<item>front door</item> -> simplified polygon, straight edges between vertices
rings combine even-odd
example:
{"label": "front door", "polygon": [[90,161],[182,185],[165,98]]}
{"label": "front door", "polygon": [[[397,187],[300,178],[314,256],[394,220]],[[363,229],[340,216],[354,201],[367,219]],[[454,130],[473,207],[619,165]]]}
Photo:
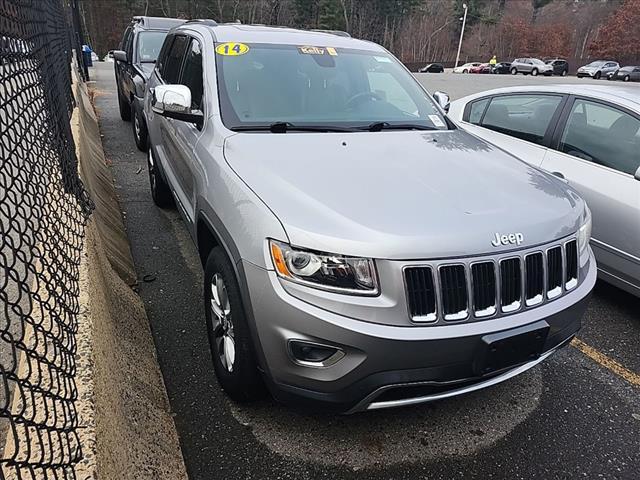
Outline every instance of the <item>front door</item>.
{"label": "front door", "polygon": [[602,277],[631,291],[636,287],[640,290],[640,182],[633,177],[640,165],[640,119],[630,112],[613,105],[577,98],[569,108],[567,118],[562,131],[558,132],[557,149],[549,149],[541,166],[547,171],[561,173],[571,185],[579,191],[592,211],[593,219],[592,247],[596,255]]}

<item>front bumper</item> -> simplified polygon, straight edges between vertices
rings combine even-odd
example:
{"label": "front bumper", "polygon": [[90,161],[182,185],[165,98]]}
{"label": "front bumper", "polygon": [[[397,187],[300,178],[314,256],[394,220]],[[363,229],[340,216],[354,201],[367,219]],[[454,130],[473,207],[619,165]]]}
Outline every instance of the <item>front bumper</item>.
{"label": "front bumper", "polygon": [[[357,411],[422,402],[464,393],[503,381],[533,366],[573,337],[579,329],[589,296],[596,279],[596,267],[592,252],[588,269],[581,284],[568,294],[536,308],[511,315],[482,321],[441,326],[389,326],[355,319],[319,308],[293,296],[285,290],[274,272],[243,261],[243,266],[257,340],[268,386],[276,399],[291,405],[351,413]],[[484,335],[523,328],[538,322],[547,322],[549,330],[540,359],[510,366],[485,376],[475,374],[474,364],[479,343]],[[291,358],[287,345],[290,340],[299,340],[333,346],[341,349],[345,355],[337,363],[322,368],[300,365]]]}

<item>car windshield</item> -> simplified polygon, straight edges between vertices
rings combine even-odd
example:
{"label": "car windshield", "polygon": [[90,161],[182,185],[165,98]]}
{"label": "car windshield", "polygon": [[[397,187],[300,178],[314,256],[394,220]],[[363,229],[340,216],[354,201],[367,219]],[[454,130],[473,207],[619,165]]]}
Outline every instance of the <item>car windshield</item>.
{"label": "car windshield", "polygon": [[154,31],[148,31],[146,32],[142,32],[138,35],[137,44],[138,61],[142,63],[154,63],[157,59],[163,44],[165,38],[168,32]]}
{"label": "car windshield", "polygon": [[285,123],[291,127],[320,126],[352,129],[362,129],[376,125],[381,128],[412,129],[448,129],[447,122],[429,97],[417,82],[396,59],[384,52],[340,48],[266,44],[217,44],[216,53],[219,96],[223,123],[231,130]]}
{"label": "car windshield", "polygon": [[596,61],[594,62],[589,63],[591,64],[586,65],[586,67],[598,67],[604,65],[605,62],[603,61]]}
{"label": "car windshield", "polygon": [[544,62],[540,61],[542,60],[536,59],[531,59],[532,61],[532,63],[540,65],[544,65]]}

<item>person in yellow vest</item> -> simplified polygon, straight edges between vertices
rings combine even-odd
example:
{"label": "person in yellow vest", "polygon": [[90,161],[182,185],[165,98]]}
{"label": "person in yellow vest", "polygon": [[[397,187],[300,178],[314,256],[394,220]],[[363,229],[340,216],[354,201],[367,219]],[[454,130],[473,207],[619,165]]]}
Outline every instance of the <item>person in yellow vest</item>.
{"label": "person in yellow vest", "polygon": [[491,66],[495,66],[497,63],[497,59],[496,55],[493,55],[493,56],[489,62],[489,63]]}

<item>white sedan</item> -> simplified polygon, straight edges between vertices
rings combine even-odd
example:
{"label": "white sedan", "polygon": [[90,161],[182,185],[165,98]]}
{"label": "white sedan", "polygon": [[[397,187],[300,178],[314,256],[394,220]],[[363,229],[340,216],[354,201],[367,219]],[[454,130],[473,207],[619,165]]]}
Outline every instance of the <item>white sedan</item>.
{"label": "white sedan", "polygon": [[632,86],[592,85],[552,85],[544,86],[512,87],[487,91],[456,100],[450,104],[449,116],[467,130],[515,155],[523,160],[558,176],[576,189],[587,202],[593,214],[593,232],[591,244],[597,260],[600,278],[640,298],[640,90]]}
{"label": "white sedan", "polygon": [[469,73],[472,67],[476,67],[480,65],[480,62],[473,62],[471,63],[466,63],[453,69],[453,73]]}

